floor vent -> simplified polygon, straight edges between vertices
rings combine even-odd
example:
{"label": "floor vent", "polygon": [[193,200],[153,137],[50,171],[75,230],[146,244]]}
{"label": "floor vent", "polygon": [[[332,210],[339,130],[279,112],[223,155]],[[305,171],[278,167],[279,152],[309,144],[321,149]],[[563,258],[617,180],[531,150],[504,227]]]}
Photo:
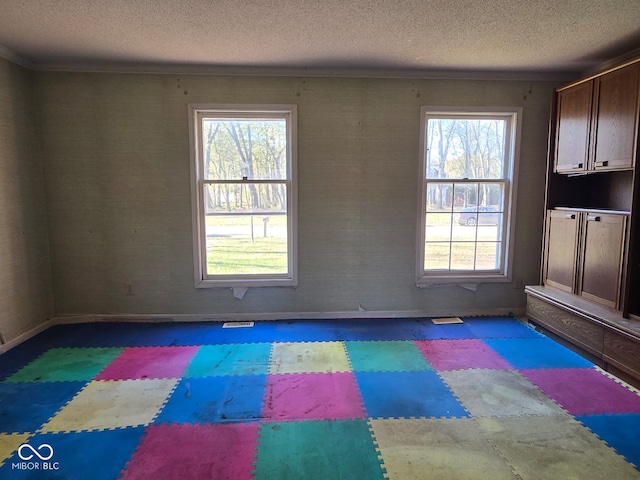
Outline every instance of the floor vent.
{"label": "floor vent", "polygon": [[445,318],[438,318],[432,319],[432,322],[437,325],[448,324],[458,324],[463,323],[462,319],[458,317],[449,317]]}
{"label": "floor vent", "polygon": [[237,322],[225,322],[222,327],[223,328],[246,328],[255,326],[253,321],[239,321]]}

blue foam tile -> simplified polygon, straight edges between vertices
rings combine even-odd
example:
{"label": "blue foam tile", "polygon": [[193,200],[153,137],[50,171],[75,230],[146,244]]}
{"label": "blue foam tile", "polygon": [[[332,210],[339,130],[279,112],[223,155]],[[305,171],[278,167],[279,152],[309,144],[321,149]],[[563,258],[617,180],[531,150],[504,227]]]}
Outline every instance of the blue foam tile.
{"label": "blue foam tile", "polygon": [[444,340],[467,339],[477,338],[470,331],[465,324],[447,324],[437,325],[428,320],[425,324],[425,328],[422,337],[418,340]]}
{"label": "blue foam tile", "polygon": [[576,353],[546,337],[532,338],[494,339],[485,339],[484,342],[517,369],[542,369],[565,368],[592,368],[593,364]]}
{"label": "blue foam tile", "polygon": [[488,338],[538,338],[542,336],[533,329],[516,319],[511,317],[474,317],[470,318],[463,318],[464,323],[472,334],[477,338],[483,339]]}
{"label": "blue foam tile", "polygon": [[266,381],[266,375],[238,375],[230,376],[195,378],[183,378],[179,383],[158,417],[155,423],[191,423],[206,424],[258,420],[260,416]]}
{"label": "blue foam tile", "polygon": [[205,345],[200,347],[190,362],[184,374],[185,377],[203,377],[233,375],[245,375],[268,374],[271,343],[249,343],[244,344]]}
{"label": "blue foam tile", "polygon": [[194,345],[202,343],[211,336],[216,324],[203,322],[177,323],[109,322],[92,322],[94,323],[54,326],[45,333],[49,334],[48,344],[57,347],[116,347],[175,346]]}
{"label": "blue foam tile", "polygon": [[166,323],[140,324],[136,325],[136,329],[131,336],[130,346],[181,346],[198,345],[216,343],[216,339],[221,328],[222,323],[204,322],[186,322],[174,323],[168,322]]}
{"label": "blue foam tile", "polygon": [[332,320],[316,320],[312,321],[300,320],[295,321],[283,321],[273,322],[273,331],[274,337],[269,341],[276,342],[290,342],[297,341],[301,342],[310,341],[339,341],[341,322]]}
{"label": "blue foam tile", "polygon": [[336,341],[335,327],[322,321],[275,321],[256,321],[252,327],[232,328],[223,328],[221,323],[211,324],[211,330],[209,336],[200,340],[202,344],[216,345],[231,344],[306,341]]}
{"label": "blue foam tile", "polygon": [[403,341],[424,339],[426,334],[424,329],[428,328],[424,319],[402,318],[394,318],[392,319],[362,319],[342,321],[337,329],[338,340],[347,341],[379,341],[390,340]]}
{"label": "blue foam tile", "polygon": [[91,323],[58,325],[51,328],[39,335],[33,340],[45,342],[52,347],[62,348],[65,347],[118,347],[129,346],[132,339],[132,332],[134,332],[137,324],[106,322],[102,323],[98,322]]}
{"label": "blue foam tile", "polygon": [[49,346],[31,341],[27,341],[0,355],[0,381],[4,380],[24,366],[37,358],[48,350]]}
{"label": "blue foam tile", "polygon": [[63,406],[68,402],[85,386],[86,382],[75,382],[49,382],[27,383],[0,383],[0,433],[24,433],[37,430],[46,422]]}
{"label": "blue foam tile", "polygon": [[421,371],[417,372],[355,372],[356,377],[362,396],[367,416],[374,418],[444,417],[449,418],[470,417],[468,413],[440,377],[434,371]]}
{"label": "blue foam tile", "polygon": [[[133,427],[124,429],[84,432],[38,434],[28,440],[28,444],[46,459],[51,453],[51,458],[42,460],[34,455],[21,470],[20,464],[24,462],[15,451],[0,469],[0,478],[30,479],[99,480],[112,480],[118,477],[143,436],[144,427]],[[20,451],[25,458],[34,453],[28,447]]]}
{"label": "blue foam tile", "polygon": [[624,457],[640,470],[640,414],[607,414],[605,415],[590,415],[576,416],[577,420],[587,427],[602,440]]}
{"label": "blue foam tile", "polygon": [[117,337],[110,340],[113,344],[114,341],[123,341],[127,346],[136,347],[169,346],[178,346],[199,345],[207,342],[213,334],[217,324],[202,322],[193,322],[177,323],[167,322],[165,323],[133,323],[125,325],[125,332],[121,337]]}

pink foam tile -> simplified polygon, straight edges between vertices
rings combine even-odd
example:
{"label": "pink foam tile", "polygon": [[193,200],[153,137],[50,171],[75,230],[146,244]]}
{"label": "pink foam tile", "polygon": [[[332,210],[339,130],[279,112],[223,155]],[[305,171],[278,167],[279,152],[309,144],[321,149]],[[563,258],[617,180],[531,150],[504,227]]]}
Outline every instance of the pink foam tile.
{"label": "pink foam tile", "polygon": [[259,423],[229,423],[212,425],[186,424],[164,424],[150,425],[137,450],[121,475],[122,480],[140,479],[171,480],[231,479],[236,480],[250,479],[253,467]]}
{"label": "pink foam tile", "polygon": [[479,369],[514,369],[511,365],[497,353],[481,340],[477,339],[454,339],[452,340],[424,340],[415,342],[418,347],[424,356],[436,371],[460,370],[474,368]]}
{"label": "pink foam tile", "polygon": [[366,416],[353,373],[349,372],[337,373],[281,374],[268,375],[263,410],[263,416],[277,421],[288,420],[321,419],[326,420],[361,419]]}
{"label": "pink foam tile", "polygon": [[128,347],[117,357],[97,376],[95,380],[113,380],[155,378],[178,378],[182,376],[186,368],[198,350],[198,346],[161,347]]}
{"label": "pink foam tile", "polygon": [[640,396],[595,369],[531,369],[520,371],[527,379],[537,386],[548,396],[559,404],[572,415],[601,414],[628,413],[640,413]]}

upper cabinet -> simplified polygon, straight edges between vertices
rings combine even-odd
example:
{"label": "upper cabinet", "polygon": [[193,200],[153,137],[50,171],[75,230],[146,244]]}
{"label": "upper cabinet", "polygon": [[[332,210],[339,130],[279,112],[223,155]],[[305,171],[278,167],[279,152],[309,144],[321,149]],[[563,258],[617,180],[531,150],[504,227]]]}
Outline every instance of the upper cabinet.
{"label": "upper cabinet", "polygon": [[591,120],[593,89],[593,79],[559,91],[557,101],[557,131],[555,161],[555,172],[573,173],[583,171],[587,168],[589,160],[589,139],[591,128]]}
{"label": "upper cabinet", "polygon": [[592,78],[557,91],[557,108],[554,171],[558,173],[580,173],[632,169],[637,146],[640,76],[640,64],[634,63],[598,77]]}
{"label": "upper cabinet", "polygon": [[604,75],[595,80],[597,101],[594,126],[593,169],[597,170],[633,168],[637,141],[636,137],[639,105],[638,101],[639,93],[639,71],[640,65],[637,63]]}

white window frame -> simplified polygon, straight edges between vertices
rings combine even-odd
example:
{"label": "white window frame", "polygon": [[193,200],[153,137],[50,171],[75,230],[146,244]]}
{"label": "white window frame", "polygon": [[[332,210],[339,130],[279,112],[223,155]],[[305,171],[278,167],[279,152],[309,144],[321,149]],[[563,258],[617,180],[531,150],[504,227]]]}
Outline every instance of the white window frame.
{"label": "white window frame", "polygon": [[[515,232],[515,218],[522,115],[522,107],[458,107],[422,106],[420,112],[419,177],[417,219],[417,236],[416,287],[426,287],[440,285],[464,285],[497,282],[510,282],[512,277],[512,269]],[[425,270],[425,245],[427,180],[426,172],[427,162],[427,124],[429,118],[444,118],[500,117],[507,120],[507,131],[505,135],[505,170],[502,178],[505,182],[504,203],[504,215],[502,237],[501,268],[495,271],[449,270]],[[447,181],[464,183],[467,179],[450,179]]]}
{"label": "white window frame", "polygon": [[[192,205],[193,245],[195,284],[196,288],[205,288],[228,287],[234,288],[253,287],[295,287],[298,283],[297,250],[298,227],[297,210],[298,197],[297,186],[297,105],[254,105],[188,104],[191,167]],[[224,275],[206,275],[206,233],[204,191],[206,183],[204,172],[202,133],[202,117],[215,116],[244,118],[245,119],[271,117],[286,120],[287,130],[287,160],[286,165],[287,177],[285,182],[287,194],[287,272],[283,274],[246,274]]]}

